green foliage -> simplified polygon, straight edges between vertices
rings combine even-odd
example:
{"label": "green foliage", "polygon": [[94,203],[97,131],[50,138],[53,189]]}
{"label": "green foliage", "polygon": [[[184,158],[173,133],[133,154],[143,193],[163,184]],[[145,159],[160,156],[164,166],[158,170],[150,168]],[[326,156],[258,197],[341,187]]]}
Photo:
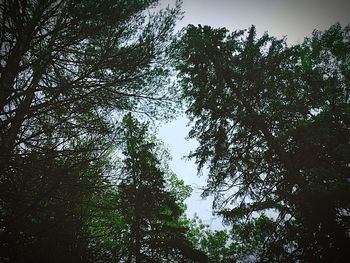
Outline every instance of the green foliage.
{"label": "green foliage", "polygon": [[257,218],[253,218],[249,221],[243,224],[233,224],[232,229],[230,235],[231,235],[232,245],[235,249],[236,253],[236,257],[241,260],[249,258],[254,259],[258,261],[263,261],[266,254],[269,248],[268,243],[270,237],[274,232],[275,228],[272,219],[263,214]]}
{"label": "green foliage", "polygon": [[12,174],[12,182],[5,177],[2,181],[2,187],[6,186],[2,192],[2,209],[1,213],[3,226],[1,236],[1,255],[5,261],[16,262],[38,259],[45,261],[52,261],[52,255],[60,255],[59,259],[69,262],[81,258],[85,258],[86,240],[85,225],[91,214],[85,207],[92,202],[93,196],[104,188],[104,179],[95,174],[101,174],[109,170],[106,160],[102,159],[95,160],[94,152],[88,152],[73,159],[58,157],[53,151],[44,153],[32,153],[19,159]]}
{"label": "green foliage", "polygon": [[190,230],[189,235],[195,247],[206,253],[211,262],[237,262],[256,261],[260,259],[259,257],[264,254],[267,248],[265,245],[270,235],[273,233],[274,229],[273,221],[264,215],[262,215],[257,218],[254,218],[244,224],[238,223],[233,224],[231,230],[211,230],[209,226],[202,223],[202,221],[196,216],[190,221]]}
{"label": "green foliage", "polygon": [[230,240],[228,234],[226,230],[216,231],[211,230],[208,225],[203,224],[201,220],[196,215],[190,222],[190,229],[189,236],[191,240],[195,247],[207,254],[207,255],[211,262],[232,262],[233,255],[234,251],[231,248],[230,243],[229,245]]}
{"label": "green foliage", "polygon": [[167,187],[170,193],[176,201],[177,205],[181,208],[182,212],[184,213],[187,207],[185,203],[185,200],[190,197],[192,192],[192,188],[190,185],[186,185],[184,181],[183,180],[178,178],[175,173],[172,172],[167,175],[166,180]]}
{"label": "green foliage", "polygon": [[[167,119],[176,111],[176,100],[170,84],[166,50],[172,35],[173,28],[180,11],[179,2],[175,7],[156,12],[152,9],[157,5],[157,1],[101,1],[87,0],[41,1],[37,0],[19,1],[4,1],[0,3],[1,24],[0,29],[1,62],[0,95],[0,262],[99,262],[118,261],[121,255],[110,253],[123,242],[120,238],[125,228],[122,217],[116,211],[116,204],[110,204],[117,193],[111,189],[116,179],[110,170],[116,170],[111,161],[119,136],[116,130],[120,119],[127,110],[145,114],[152,118]],[[106,239],[95,237],[99,232]]]}
{"label": "green foliage", "polygon": [[349,27],[343,28],[337,23],[324,33],[315,31],[312,37],[300,45],[288,47],[283,40],[278,40],[265,34],[257,39],[254,25],[249,30],[230,33],[225,29],[213,29],[207,26],[189,26],[184,34],[175,44],[174,56],[188,109],[187,113],[194,124],[189,136],[198,140],[201,145],[189,156],[195,158],[199,168],[209,167],[209,180],[204,195],[212,194],[215,198],[214,206],[232,225],[253,217],[253,211],[275,210],[278,216],[273,233],[268,240],[269,245],[261,256],[261,261],[339,262],[348,256],[349,232],[349,169],[348,158],[344,155],[349,147]]}
{"label": "green foliage", "polygon": [[124,157],[118,187],[118,210],[127,224],[127,230],[125,234],[126,245],[124,254],[121,260],[131,262],[177,262],[185,260],[199,262],[205,262],[207,258],[199,252],[195,250],[186,238],[186,228],[184,219],[182,215],[184,211],[184,198],[178,199],[180,194],[184,194],[189,195],[191,189],[185,185],[182,180],[177,179],[174,174],[170,174],[169,178],[168,188],[165,181],[167,169],[161,169],[167,166],[161,165],[156,152],[156,141],[148,135],[148,129],[146,125],[139,123],[130,113],[123,118],[123,143],[122,147]]}
{"label": "green foliage", "polygon": [[[0,262],[209,262],[255,261],[268,262],[340,262],[349,257],[350,206],[349,191],[350,115],[349,98],[350,64],[349,27],[342,28],[338,23],[323,33],[316,31],[300,45],[289,47],[284,42],[265,34],[257,39],[254,25],[247,31],[229,32],[225,29],[189,26],[183,36],[174,42],[173,51],[169,46],[175,21],[180,17],[180,0],[175,7],[152,13],[158,0],[117,1],[73,0],[55,1],[15,1],[5,0],[0,3],[1,25],[0,29],[1,63],[0,91]],[[170,155],[154,135],[149,133],[148,126],[137,121],[130,112],[156,119],[166,119],[173,116],[179,106],[177,86],[170,83],[169,50],[175,60],[188,115],[195,124],[189,136],[198,139],[200,146],[190,156],[196,159],[199,169],[209,166],[209,179],[204,195],[215,195],[214,207],[231,227],[230,231],[212,231],[197,218],[190,221],[184,215],[186,199],[192,190],[169,169]],[[274,221],[264,215],[264,211],[274,211],[277,217]],[[115,158],[121,148],[121,159]]]}

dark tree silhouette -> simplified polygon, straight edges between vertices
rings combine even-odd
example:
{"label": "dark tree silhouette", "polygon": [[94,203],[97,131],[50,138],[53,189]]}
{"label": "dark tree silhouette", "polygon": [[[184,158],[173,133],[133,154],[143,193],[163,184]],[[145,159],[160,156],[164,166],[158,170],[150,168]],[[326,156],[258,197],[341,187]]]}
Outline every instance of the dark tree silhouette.
{"label": "dark tree silhouette", "polygon": [[230,34],[224,29],[213,29],[207,26],[189,26],[177,46],[175,56],[188,108],[188,114],[194,124],[189,136],[199,140],[200,145],[190,156],[195,158],[201,170],[207,163],[209,170],[209,181],[204,195],[212,194],[216,196],[215,208],[229,221],[234,223],[243,218],[251,217],[253,212],[275,209],[278,213],[276,229],[260,259],[275,262],[300,260],[304,262],[340,262],[349,257],[350,182],[349,161],[349,76],[349,27],[343,28],[338,23],[323,33],[317,31],[300,45],[288,48],[283,40],[278,40],[265,34],[257,39],[254,25],[247,32],[237,31]]}
{"label": "dark tree silhouette", "polygon": [[179,3],[172,9],[153,11],[158,1],[150,1],[38,0],[3,0],[0,4],[0,148],[0,261],[20,262],[88,262],[88,241],[86,235],[86,222],[91,222],[88,205],[93,206],[100,191],[104,193],[110,164],[108,159],[118,137],[115,128],[124,111],[142,112],[155,118],[163,117],[161,111],[171,114],[174,98],[169,87],[166,51],[175,21],[179,15]]}

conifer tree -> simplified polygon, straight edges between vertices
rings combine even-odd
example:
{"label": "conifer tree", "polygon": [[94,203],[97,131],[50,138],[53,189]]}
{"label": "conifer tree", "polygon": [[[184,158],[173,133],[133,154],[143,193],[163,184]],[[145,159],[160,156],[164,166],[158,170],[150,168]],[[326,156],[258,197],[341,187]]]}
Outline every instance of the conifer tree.
{"label": "conifer tree", "polygon": [[[98,196],[106,190],[110,156],[116,136],[115,129],[125,110],[143,112],[155,118],[163,116],[158,114],[165,105],[173,105],[168,76],[166,49],[172,34],[175,21],[179,17],[180,7],[178,2],[174,8],[154,9],[159,1],[153,0],[120,1],[70,0],[5,0],[0,2],[0,210],[0,261],[19,262],[87,262],[86,254],[89,250],[85,224],[94,216],[88,212],[98,205]],[[166,111],[170,113],[174,107],[166,107]]]}
{"label": "conifer tree", "polygon": [[254,25],[246,31],[228,32],[225,28],[215,29],[208,26],[189,26],[176,49],[179,76],[188,108],[187,112],[194,124],[189,136],[199,140],[199,146],[190,156],[196,159],[200,170],[206,165],[209,169],[209,177],[205,195],[211,194],[215,196],[214,208],[234,225],[266,210],[275,210],[278,217],[275,222],[276,229],[270,237],[270,242],[265,242],[266,248],[262,250],[261,261],[343,262],[342,260],[349,257],[350,204],[349,193],[350,186],[349,153],[350,148],[349,93],[349,30],[349,26],[342,28],[338,23],[322,33],[316,31],[300,45],[288,47],[283,39],[279,40],[266,34],[257,38]]}
{"label": "conifer tree", "polygon": [[206,262],[206,257],[202,253],[192,248],[192,244],[186,239],[186,228],[180,221],[180,217],[183,211],[177,202],[176,196],[167,189],[165,179],[165,173],[160,166],[160,161],[157,155],[155,142],[149,136],[147,126],[138,122],[135,118],[129,114],[124,117],[124,131],[123,154],[125,157],[123,161],[124,165],[122,171],[121,182],[118,188],[119,196],[118,206],[121,214],[125,219],[129,227],[127,235],[127,253],[125,256],[125,262],[178,262],[186,259],[198,262]]}

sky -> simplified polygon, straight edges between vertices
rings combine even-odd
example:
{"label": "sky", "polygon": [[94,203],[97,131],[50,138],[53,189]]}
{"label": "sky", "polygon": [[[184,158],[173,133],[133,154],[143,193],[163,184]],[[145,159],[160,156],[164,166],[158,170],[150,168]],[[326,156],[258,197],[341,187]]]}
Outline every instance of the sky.
{"label": "sky", "polygon": [[[187,0],[183,0],[182,10],[184,11],[184,16],[182,20],[178,22],[176,29],[179,30],[189,24],[198,25],[209,25],[215,28],[220,27],[225,27],[231,31],[249,28],[251,25],[255,25],[259,36],[267,31],[271,35],[280,38],[286,36],[288,45],[301,43],[306,36],[310,36],[314,29],[325,30],[338,21],[344,26],[350,23],[350,0],[303,0]],[[212,229],[222,229],[221,219],[217,218],[212,215],[212,198],[208,198],[204,200],[200,197],[202,187],[206,185],[206,178],[204,174],[201,178],[197,176],[197,168],[193,161],[188,161],[184,160],[183,156],[188,155],[190,151],[195,149],[198,144],[195,140],[186,140],[190,128],[187,117],[183,115],[169,123],[162,125],[159,130],[159,136],[165,143],[168,146],[173,159],[170,164],[173,171],[188,184],[192,186],[194,190],[192,196],[187,199],[187,216],[191,218],[196,213],[203,222],[211,226]],[[161,6],[173,5],[174,1],[170,0],[160,0]]]}

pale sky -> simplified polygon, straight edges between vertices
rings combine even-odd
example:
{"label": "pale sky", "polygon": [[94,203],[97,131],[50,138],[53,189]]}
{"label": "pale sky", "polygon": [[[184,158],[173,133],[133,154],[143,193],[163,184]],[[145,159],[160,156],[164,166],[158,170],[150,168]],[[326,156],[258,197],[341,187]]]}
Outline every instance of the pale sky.
{"label": "pale sky", "polygon": [[[258,32],[268,31],[273,36],[280,37],[287,35],[290,43],[295,43],[303,40],[304,36],[309,35],[316,28],[322,30],[339,21],[343,24],[350,23],[350,0],[340,0],[242,0],[184,0],[183,5],[183,9],[185,13],[184,19],[179,24],[180,27],[190,24],[204,24],[216,27],[225,27],[231,30],[242,29],[246,29],[252,24],[256,25]],[[171,1],[160,0],[164,3]]]}
{"label": "pale sky", "polygon": [[[231,31],[235,30],[246,29],[252,25],[256,26],[259,35],[266,31],[271,35],[277,37],[287,36],[287,43],[292,44],[301,43],[306,36],[310,36],[314,29],[324,30],[330,27],[333,23],[340,22],[343,26],[350,23],[350,0],[333,0],[331,1],[321,0],[213,0],[183,0],[182,10],[185,12],[183,20],[178,22],[177,30],[189,24],[200,25],[209,25],[213,27],[225,27]],[[202,219],[204,223],[211,225],[212,229],[218,229],[222,228],[220,219],[214,219],[211,213],[211,205],[212,199],[202,200],[200,196],[201,191],[198,189],[204,186],[206,181],[205,177],[198,178],[195,165],[193,161],[186,161],[181,158],[196,148],[197,142],[194,140],[189,141],[185,139],[190,129],[187,125],[188,120],[184,115],[169,123],[164,125],[159,130],[159,136],[168,146],[173,158],[171,166],[174,172],[188,184],[192,185],[194,189],[193,194],[187,201],[188,208],[187,215],[191,218],[195,212]],[[160,0],[162,5],[172,4],[175,1],[169,0]]]}

